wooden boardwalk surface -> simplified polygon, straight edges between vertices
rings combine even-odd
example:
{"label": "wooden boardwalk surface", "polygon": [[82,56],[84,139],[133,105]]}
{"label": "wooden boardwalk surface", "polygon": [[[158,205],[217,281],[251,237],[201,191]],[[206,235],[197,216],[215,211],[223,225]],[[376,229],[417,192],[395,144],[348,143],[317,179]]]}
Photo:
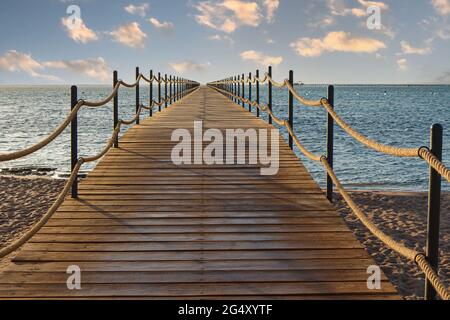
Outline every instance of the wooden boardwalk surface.
{"label": "wooden boardwalk surface", "polygon": [[[171,161],[171,150],[176,143],[171,142],[172,130],[180,128],[192,129],[194,120],[202,120],[205,128],[273,128],[211,89],[202,86],[193,94],[129,130],[121,140],[121,148],[111,150],[90,175],[80,185],[80,196],[78,200],[67,199],[51,220],[20,251],[6,271],[0,275],[0,298],[80,298],[211,299],[398,299],[396,291],[383,275],[381,290],[368,290],[367,283],[367,267],[375,264],[348,228],[301,163],[283,141],[280,147],[280,170],[277,176],[261,176],[259,166],[201,165],[176,167]],[[67,290],[67,269],[71,264],[81,267],[82,290]]]}

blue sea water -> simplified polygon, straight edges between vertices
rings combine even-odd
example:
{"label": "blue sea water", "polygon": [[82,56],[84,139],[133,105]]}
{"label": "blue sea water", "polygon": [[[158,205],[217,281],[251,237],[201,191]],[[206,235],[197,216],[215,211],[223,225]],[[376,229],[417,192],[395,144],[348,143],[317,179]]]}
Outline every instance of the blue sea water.
{"label": "blue sea water", "polygon": [[[429,136],[430,126],[434,123],[441,123],[444,127],[444,163],[450,166],[450,86],[341,85],[335,88],[335,108],[340,115],[359,132],[382,143],[402,147],[417,147],[429,144]],[[43,139],[63,120],[70,110],[70,88],[66,86],[43,87],[31,86],[0,86],[0,153],[9,152],[21,149]],[[336,127],[335,136],[335,168],[338,175],[346,186],[356,189],[426,190],[428,181],[428,167],[421,159],[398,158],[384,155],[368,149],[357,142],[340,129]],[[93,155],[102,149],[112,130],[112,104],[95,109],[84,108],[79,117],[80,155]],[[296,103],[295,110],[295,131],[302,142],[313,152],[325,154],[326,122],[326,114],[325,110],[302,106]],[[42,151],[21,160],[0,164],[0,168],[40,166],[56,168],[60,172],[68,172],[70,165],[70,133],[67,129],[58,139]],[[120,116],[125,119],[132,118],[134,111],[134,90],[122,88],[120,92]],[[88,100],[100,100],[109,95],[111,88],[104,86],[87,86],[79,88],[79,97]],[[277,116],[287,118],[287,93],[285,89],[274,89],[274,111]],[[315,100],[326,95],[327,87],[319,85],[295,87],[305,97]],[[308,160],[297,151],[307,167],[318,182],[323,185],[325,175],[322,167]],[[148,90],[141,89],[141,100],[148,101]],[[261,102],[267,101],[267,93],[264,87],[261,91]],[[450,190],[448,184],[443,183],[444,190]],[[92,168],[92,164],[85,167],[87,171]],[[287,133],[282,129],[283,134],[287,137]]]}

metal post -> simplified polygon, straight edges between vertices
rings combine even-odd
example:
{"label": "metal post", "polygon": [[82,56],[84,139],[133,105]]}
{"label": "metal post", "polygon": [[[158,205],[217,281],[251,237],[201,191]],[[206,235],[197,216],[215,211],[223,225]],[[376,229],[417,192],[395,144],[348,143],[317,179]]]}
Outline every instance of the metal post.
{"label": "metal post", "polygon": [[[334,121],[333,117],[329,114],[327,114],[327,160],[332,169],[334,166]],[[326,191],[327,199],[331,202],[333,202],[333,181],[327,172],[327,181],[326,183],[327,187]],[[334,86],[330,85],[328,88],[328,100],[332,108],[334,108]]]}
{"label": "metal post", "polygon": [[[240,98],[241,98],[241,89],[240,80],[240,76],[238,76],[237,79],[237,84],[238,92],[237,96]],[[240,106],[241,102],[240,99],[237,99],[238,100],[237,102]]]}
{"label": "metal post", "polygon": [[170,104],[172,104],[173,99],[172,84],[173,86],[172,79],[172,74],[170,77],[170,99],[169,97],[170,101]]}
{"label": "metal post", "polygon": [[[78,161],[78,136],[77,119],[77,115],[75,115],[71,122],[71,172],[73,173]],[[76,86],[71,86],[71,111],[75,108],[78,102],[78,91]],[[78,198],[78,175],[72,184],[71,191],[71,198]]]}
{"label": "metal post", "polygon": [[[251,82],[252,77],[252,73],[249,73],[249,80],[250,78],[249,87],[249,100],[252,101],[252,80]],[[252,112],[252,105],[253,104],[249,103],[249,112]]]}
{"label": "metal post", "polygon": [[161,75],[159,71],[158,76],[158,102],[159,104],[158,109],[160,113],[162,108],[161,103]]}
{"label": "metal post", "polygon": [[[289,109],[289,124],[291,127],[294,132],[294,122],[293,99],[293,95],[290,90],[289,93],[288,101]],[[291,69],[289,72],[289,83],[290,83],[292,87],[294,83],[294,73]],[[289,146],[292,151],[293,149],[293,138],[290,134],[289,136]]]}
{"label": "metal post", "polygon": [[149,109],[150,107],[149,116],[152,117],[153,115],[153,79],[153,70],[150,70],[150,79],[149,94]]}
{"label": "metal post", "polygon": [[[260,100],[260,89],[259,74],[259,70],[256,70],[256,101],[259,106]],[[258,106],[257,109],[257,117],[260,117],[260,110]]]}
{"label": "metal post", "polygon": [[[236,80],[237,82],[237,78],[235,75],[234,79],[233,88],[233,92],[236,97],[237,94],[237,85]],[[233,97],[233,100],[236,104],[237,102],[237,98],[235,97]]]}
{"label": "metal post", "polygon": [[174,94],[174,101],[175,103],[178,99],[178,77],[175,77]]}
{"label": "metal post", "polygon": [[[429,192],[428,201],[428,215],[427,232],[426,255],[427,260],[431,265],[436,273],[438,273],[439,259],[440,208],[441,188],[442,179],[440,174],[432,168],[430,166]],[[442,162],[443,127],[439,124],[434,124],[431,128],[431,140],[430,151]],[[436,292],[431,283],[427,279],[425,282],[425,300],[432,300],[436,299]]]}
{"label": "metal post", "polygon": [[[117,91],[113,99],[113,131],[117,126],[119,121],[118,108],[119,108],[118,103],[118,93]],[[117,85],[118,81],[118,72],[116,71],[114,71],[113,76],[113,87],[114,89]],[[119,140],[118,135],[115,139],[114,144],[114,148],[118,148],[119,146]]]}
{"label": "metal post", "polygon": [[167,102],[168,96],[167,84],[168,78],[166,73],[165,75],[165,79],[164,77],[165,85],[165,108],[167,108],[168,104],[168,100]]}
{"label": "metal post", "polygon": [[[245,99],[245,74],[242,74],[242,98]],[[245,103],[246,102],[242,101],[242,107],[245,108]]]}
{"label": "metal post", "polygon": [[[139,81],[136,86],[136,116],[137,114],[136,124],[139,125],[140,123],[140,117],[141,116],[137,115],[139,111],[140,105],[140,88]],[[138,81],[140,73],[139,68],[140,67],[136,67],[136,81]]]}
{"label": "metal post", "polygon": [[[273,94],[272,89],[273,91],[272,84],[269,79],[268,84],[268,106],[269,110],[273,111],[273,106],[272,102]],[[272,66],[269,66],[268,71],[268,75],[271,79],[272,75]],[[273,120],[271,116],[269,116],[269,124],[272,124],[273,122]]]}

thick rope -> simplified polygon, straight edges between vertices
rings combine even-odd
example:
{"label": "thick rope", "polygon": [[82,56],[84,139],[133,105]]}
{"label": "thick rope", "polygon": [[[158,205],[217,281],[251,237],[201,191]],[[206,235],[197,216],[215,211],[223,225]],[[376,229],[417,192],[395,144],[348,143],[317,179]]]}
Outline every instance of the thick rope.
{"label": "thick rope", "polygon": [[448,168],[433,154],[431,152],[428,148],[424,147],[423,147],[419,149],[419,156],[424,160],[437,172],[449,182],[450,182],[450,169]]}
{"label": "thick rope", "polygon": [[[322,163],[325,169],[345,201],[356,216],[369,231],[390,248],[411,261],[414,261],[421,269],[425,275],[442,299],[446,300],[450,300],[450,293],[426,259],[425,255],[416,251],[406,247],[390,237],[382,231],[364,214],[345,189],[338,178],[325,156],[318,157],[309,152],[300,142],[287,121],[280,120],[280,123],[286,127],[290,135],[303,154],[313,161]],[[427,148],[421,148],[418,153],[428,162],[442,175],[448,174],[448,170]],[[262,110],[267,108],[268,112],[271,113],[270,109],[267,106],[263,108],[257,103],[241,97],[231,94],[231,96],[251,105],[256,106]],[[227,91],[216,88],[220,91],[228,93]]]}

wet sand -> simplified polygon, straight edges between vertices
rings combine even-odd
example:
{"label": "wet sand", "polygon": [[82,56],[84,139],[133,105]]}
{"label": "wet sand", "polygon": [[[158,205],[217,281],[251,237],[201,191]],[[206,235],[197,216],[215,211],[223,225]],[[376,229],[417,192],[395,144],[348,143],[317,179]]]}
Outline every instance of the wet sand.
{"label": "wet sand", "polygon": [[[366,214],[384,231],[395,239],[416,250],[423,251],[425,246],[427,210],[427,193],[401,192],[357,191],[351,193],[354,199]],[[21,236],[25,232],[44,215],[64,186],[64,181],[49,178],[0,176],[0,195],[2,200],[0,204],[0,248],[5,246]],[[405,299],[415,299],[422,298],[424,284],[423,275],[413,262],[408,261],[389,249],[373,236],[356,218],[336,194],[336,207],[348,225]],[[442,279],[447,279],[446,285],[450,285],[450,193],[444,193],[442,198],[441,239],[441,266],[440,275]],[[7,262],[3,261],[0,265]]]}

